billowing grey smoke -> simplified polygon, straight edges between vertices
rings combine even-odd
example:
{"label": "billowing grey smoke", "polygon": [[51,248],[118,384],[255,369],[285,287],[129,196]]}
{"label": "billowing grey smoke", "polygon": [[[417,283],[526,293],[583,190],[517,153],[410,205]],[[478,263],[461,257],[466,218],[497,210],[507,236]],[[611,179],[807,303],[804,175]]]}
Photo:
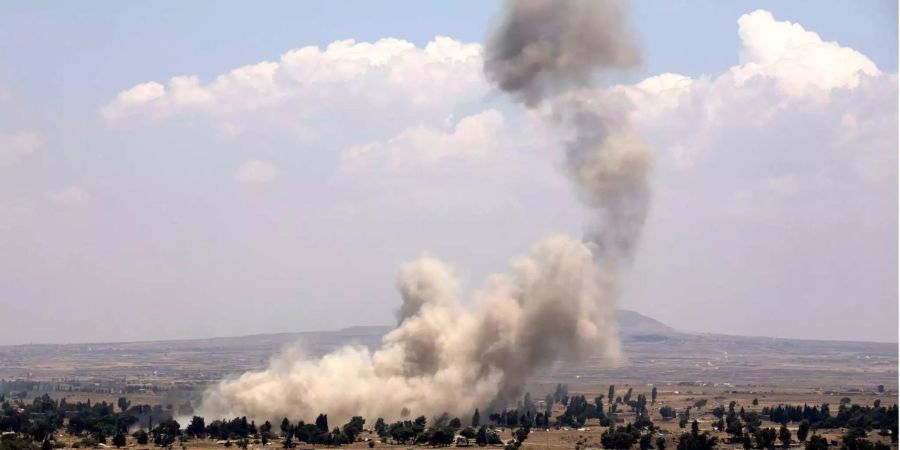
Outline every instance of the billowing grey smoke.
{"label": "billowing grey smoke", "polygon": [[445,412],[461,416],[471,414],[476,407],[504,407],[520,395],[526,379],[539,368],[558,359],[579,360],[596,353],[615,361],[619,355],[619,343],[613,318],[619,262],[630,255],[646,214],[648,191],[646,177],[652,162],[645,147],[630,133],[623,109],[589,89],[592,77],[598,69],[627,67],[640,61],[620,4],[612,1],[508,1],[485,49],[485,72],[489,79],[531,108],[545,108],[542,112],[571,137],[566,141],[567,170],[596,214],[596,223],[589,229],[587,243],[558,235],[535,245],[530,255],[512,262],[512,275],[492,275],[466,307],[460,299],[460,288],[449,267],[437,260],[425,257],[400,268],[397,285],[403,301],[398,314],[399,325],[383,339],[382,347],[373,353],[362,347],[346,347],[313,361],[290,351],[274,357],[267,368],[227,379],[206,393],[199,412],[211,418],[245,415],[261,420],[285,417],[308,420],[323,412],[340,423],[354,415],[373,418],[398,419],[404,411],[433,416]]}
{"label": "billowing grey smoke", "polygon": [[382,347],[373,353],[362,347],[347,347],[313,361],[290,351],[275,357],[265,370],[250,372],[224,381],[206,393],[199,412],[208,417],[229,417],[245,415],[261,420],[285,417],[309,420],[321,412],[341,422],[354,415],[375,418],[397,419],[405,408],[415,414],[436,415],[446,412],[463,417],[499,398],[517,396],[522,385],[535,368],[559,358],[579,359],[598,352],[616,359],[619,345],[612,317],[614,304],[596,300],[608,298],[608,280],[594,263],[591,251],[583,243],[559,236],[550,238],[535,246],[530,256],[512,262],[513,274],[490,277],[467,309],[460,301],[457,283],[449,267],[437,260],[425,257],[402,267],[397,278],[407,314],[397,328],[385,336]]}
{"label": "billowing grey smoke", "polygon": [[580,189],[586,203],[596,211],[596,221],[588,230],[586,239],[597,246],[596,255],[610,264],[629,257],[642,229],[649,203],[648,173],[652,167],[652,155],[629,128],[626,112],[618,98],[589,89],[595,75],[604,70],[629,68],[641,62],[638,47],[625,18],[625,8],[623,2],[611,0],[528,0],[505,2],[503,15],[489,37],[485,52],[484,70],[489,79],[529,107],[544,107],[554,121],[572,136],[567,143],[566,166],[569,175]]}

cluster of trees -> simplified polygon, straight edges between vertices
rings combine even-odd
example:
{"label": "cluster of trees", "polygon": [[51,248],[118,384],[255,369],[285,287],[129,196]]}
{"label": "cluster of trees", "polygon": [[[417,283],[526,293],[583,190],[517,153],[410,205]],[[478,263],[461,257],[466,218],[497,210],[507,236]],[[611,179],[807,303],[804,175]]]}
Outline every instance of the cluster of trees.
{"label": "cluster of trees", "polygon": [[[126,434],[129,428],[138,423],[146,421],[156,444],[169,447],[179,433],[173,433],[171,413],[163,410],[160,406],[138,405],[133,406],[126,398],[120,398],[115,404],[102,402],[92,404],[89,400],[85,402],[69,403],[64,398],[57,401],[46,395],[34,398],[31,402],[25,402],[21,398],[13,400],[0,396],[0,431],[14,434],[14,438],[7,437],[2,443],[2,450],[31,449],[33,442],[40,442],[43,450],[64,447],[63,443],[54,441],[54,437],[60,430],[81,439],[74,444],[75,447],[91,447],[101,443],[123,447],[127,443]],[[139,443],[147,443],[151,439],[145,430],[134,435]],[[153,427],[154,420],[158,425]]]}
{"label": "cluster of trees", "polygon": [[582,427],[588,419],[595,418],[599,419],[602,425],[608,426],[610,421],[605,412],[603,406],[603,395],[596,397],[593,404],[589,403],[583,394],[571,397],[563,414],[558,416],[556,419],[557,424],[577,428]]}
{"label": "cluster of trees", "polygon": [[[367,421],[357,415],[341,426],[330,427],[327,414],[320,414],[313,423],[297,422],[284,418],[276,430],[268,420],[260,426],[244,417],[208,422],[197,415],[184,428],[167,412],[157,406],[134,405],[121,397],[117,403],[67,403],[65,399],[57,401],[45,395],[29,402],[0,398],[0,431],[14,433],[0,441],[0,450],[33,450],[39,442],[42,450],[64,447],[61,443],[54,442],[54,434],[61,430],[80,439],[74,446],[88,447],[103,443],[121,447],[126,446],[128,430],[140,423],[141,428],[132,435],[138,444],[170,448],[177,442],[195,438],[219,439],[246,449],[250,442],[266,444],[279,438],[284,449],[295,447],[298,443],[337,446],[359,441]],[[629,389],[622,397],[615,397],[615,386],[609,386],[608,397],[596,396],[591,403],[584,395],[570,395],[567,386],[560,384],[553,394],[547,396],[542,411],[527,392],[517,407],[489,414],[487,420],[495,426],[512,428],[513,438],[504,444],[496,431],[484,423],[479,409],[465,420],[445,414],[429,421],[425,416],[389,423],[379,417],[374,424],[374,431],[383,442],[408,445],[417,444],[439,447],[452,445],[458,437],[481,446],[506,444],[506,450],[517,450],[528,437],[532,427],[568,426],[580,428],[590,419],[597,419],[601,425],[609,427],[600,438],[605,448],[632,448],[665,450],[666,439],[658,434],[649,414],[647,396]],[[847,428],[841,442],[842,450],[884,450],[890,446],[866,438],[875,431],[897,443],[898,409],[896,405],[884,407],[877,401],[871,406],[856,405],[844,398],[834,415],[829,405],[780,405],[747,412],[733,401],[713,408],[711,412],[718,420],[713,424],[716,429],[727,434],[731,443],[741,443],[745,449],[771,449],[790,446],[794,437],[809,450],[827,449],[829,443],[815,433],[819,429]],[[706,407],[705,398],[680,411],[664,404],[658,411],[663,418],[678,418],[682,429],[690,423],[690,432],[685,431],[676,440],[677,450],[710,450],[718,446],[718,439],[707,431],[701,432],[697,420],[691,421],[691,409]],[[616,405],[628,405],[635,414],[634,422],[621,426],[612,426],[608,413],[616,411]],[[552,420],[553,407],[557,402],[565,406],[564,412]],[[787,427],[791,422],[799,424],[795,437]],[[768,419],[781,427],[763,427],[763,419]],[[656,388],[650,394],[650,403],[656,402]],[[607,410],[604,398],[611,399]]]}
{"label": "cluster of trees", "polygon": [[[631,423],[624,426],[612,426],[601,435],[601,443],[604,448],[623,449],[632,448],[636,443],[641,450],[648,450],[653,448],[654,443],[657,450],[666,450],[667,441],[665,437],[656,434],[657,430],[652,425],[641,427]],[[677,450],[711,450],[716,448],[719,440],[707,431],[700,433],[698,421],[692,422],[691,433],[682,433],[677,440]]]}
{"label": "cluster of trees", "polygon": [[112,438],[114,443],[121,442],[127,429],[138,421],[140,416],[150,417],[154,410],[146,405],[129,408],[129,404],[120,402],[118,413],[114,404],[104,402],[96,403],[87,402],[67,403],[65,399],[57,401],[45,394],[28,402],[0,397],[0,431],[14,433],[18,436],[32,441],[41,442],[44,448],[61,447],[61,444],[52,443],[56,431],[63,430],[72,436],[85,436],[84,445],[94,445],[98,443],[107,443],[107,438]]}
{"label": "cluster of trees", "polygon": [[869,431],[876,429],[890,431],[896,443],[898,420],[898,410],[897,405],[887,407],[881,406],[878,399],[872,407],[855,404],[850,405],[848,401],[842,401],[836,414],[832,415],[828,404],[824,404],[820,407],[804,405],[781,405],[774,407],[766,407],[762,408],[762,414],[768,415],[770,420],[777,423],[785,424],[791,422],[807,422],[813,428],[859,428]]}
{"label": "cluster of trees", "polygon": [[[734,410],[736,403],[732,401],[727,408],[719,406],[712,410],[712,414],[719,418],[716,427],[730,436],[730,441],[734,443],[742,443],[744,448],[772,449],[780,446],[789,447],[793,436],[786,425],[791,422],[799,424],[796,434],[797,441],[805,443],[808,449],[828,448],[828,442],[813,433],[818,429],[848,428],[848,432],[844,435],[842,449],[871,449],[888,447],[879,442],[873,443],[865,438],[868,432],[878,429],[881,436],[890,436],[892,442],[897,443],[897,429],[898,411],[897,406],[882,407],[878,401],[872,407],[857,405],[849,405],[849,399],[843,401],[836,415],[832,415],[828,403],[820,406],[798,405],[781,405],[774,407],[764,407],[761,414],[754,411],[747,412],[742,408],[738,411]],[[762,428],[762,419],[766,416],[770,421],[781,424],[780,428]]]}

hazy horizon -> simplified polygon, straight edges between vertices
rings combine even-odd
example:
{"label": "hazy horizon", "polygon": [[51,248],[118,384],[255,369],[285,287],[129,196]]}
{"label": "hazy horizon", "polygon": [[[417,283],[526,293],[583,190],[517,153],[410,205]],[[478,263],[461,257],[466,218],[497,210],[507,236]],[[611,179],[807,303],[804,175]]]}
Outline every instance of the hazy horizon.
{"label": "hazy horizon", "polygon": [[[13,344],[0,344],[0,347],[30,345],[40,346],[45,345],[85,345],[96,344],[100,345],[163,342],[227,339],[238,339],[262,336],[288,334],[307,334],[339,332],[343,331],[366,328],[376,328],[393,329],[397,324],[385,323],[381,324],[363,324],[344,326],[337,328],[307,329],[272,331],[261,333],[254,333],[235,335],[221,335],[201,336],[185,338],[157,339],[113,341],[82,341],[66,342],[62,341],[52,342],[47,341],[43,342],[38,341]],[[692,330],[672,328],[672,332],[699,335],[718,335],[745,338],[766,338],[786,340],[817,341],[830,341],[851,343],[855,342],[877,344],[898,344],[897,340],[890,341],[872,340],[837,339],[807,338],[795,338],[766,335],[751,335],[720,333],[714,333]],[[645,314],[637,313],[641,316],[658,322],[665,326],[669,327],[669,325]],[[618,309],[622,312],[634,312],[636,311]]]}
{"label": "hazy horizon", "polygon": [[[10,1],[0,8],[0,343],[102,343],[226,337],[394,324],[401,299],[394,284],[401,264],[426,254],[447,261],[469,294],[490,274],[507,272],[509,260],[527,254],[537,239],[558,233],[580,237],[591,218],[565,176],[558,146],[535,115],[493,88],[482,73],[485,30],[501,6],[496,2],[358,4],[349,2],[270,3],[267,9],[236,2],[179,3],[179,15],[167,3],[109,1],[90,4]],[[649,215],[633,260],[627,265],[620,308],[644,314],[678,330],[746,336],[896,343],[898,334],[897,3],[792,2],[660,4],[638,0],[630,12],[645,57],[641,66],[598,80],[599,89],[628,99],[629,117],[655,154]]]}

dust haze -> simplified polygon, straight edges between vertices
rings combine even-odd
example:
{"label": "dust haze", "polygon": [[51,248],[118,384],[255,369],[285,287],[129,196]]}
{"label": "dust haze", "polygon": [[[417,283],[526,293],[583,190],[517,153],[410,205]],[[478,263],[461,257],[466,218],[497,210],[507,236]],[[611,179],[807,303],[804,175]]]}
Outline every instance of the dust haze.
{"label": "dust haze", "polygon": [[341,422],[356,414],[393,420],[408,415],[470,414],[475,408],[502,409],[521,395],[524,383],[535,371],[559,359],[578,361],[599,355],[613,363],[621,354],[614,317],[621,265],[631,257],[649,206],[647,177],[653,165],[650,152],[630,128],[623,109],[596,96],[590,88],[597,71],[627,69],[641,60],[623,3],[608,1],[522,1],[505,3],[484,48],[484,76],[527,108],[541,108],[559,134],[558,151],[565,152],[567,173],[592,215],[584,240],[555,235],[534,245],[528,256],[512,260],[510,274],[492,275],[472,298],[465,301],[452,268],[435,258],[422,258],[400,267],[396,284],[403,302],[398,311],[398,327],[385,336],[378,350],[347,346],[317,359],[306,358],[296,349],[275,356],[266,368],[227,379],[205,393],[199,412],[208,417],[246,416],[260,419],[297,418],[310,419],[322,412]]}

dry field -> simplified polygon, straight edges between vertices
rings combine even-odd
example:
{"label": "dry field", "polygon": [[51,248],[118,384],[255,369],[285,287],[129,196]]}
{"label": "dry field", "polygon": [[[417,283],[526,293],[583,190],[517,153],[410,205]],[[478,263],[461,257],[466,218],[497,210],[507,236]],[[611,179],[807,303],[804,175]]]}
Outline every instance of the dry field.
{"label": "dry field", "polygon": [[[625,360],[613,367],[598,359],[575,364],[562,361],[533,375],[527,388],[536,400],[553,391],[557,383],[568,383],[570,394],[584,394],[591,401],[615,383],[617,395],[623,395],[629,387],[648,396],[654,384],[659,390],[658,403],[650,408],[654,422],[669,439],[669,449],[674,449],[679,429],[677,420],[662,421],[657,409],[666,404],[680,411],[702,398],[709,401],[705,408],[693,409],[690,417],[698,419],[702,430],[712,430],[712,407],[734,401],[749,411],[780,404],[832,404],[834,410],[842,397],[850,397],[854,403],[870,405],[877,399],[884,405],[897,404],[898,367],[897,344],[797,340],[680,333],[649,319],[635,327],[622,326]],[[302,345],[313,358],[348,343],[376,348],[386,327],[363,327],[329,332],[282,334],[186,341],[0,347],[0,379],[42,381],[41,389],[27,392],[29,397],[45,394],[71,401],[115,402],[127,386],[153,386],[155,390],[126,393],[132,404],[172,405],[174,411],[186,402],[196,401],[204,388],[227,375],[264,367],[269,357],[287,345]],[[525,448],[574,448],[579,441],[586,447],[597,447],[603,429],[594,421],[581,430],[535,430],[524,443]],[[224,447],[212,441],[189,441],[186,448],[202,450]],[[410,448],[377,442],[375,447]],[[363,441],[349,448],[369,448]],[[512,438],[508,429],[502,433],[504,440]],[[877,385],[884,385],[885,393],[877,393]],[[842,431],[834,430],[828,436],[838,436]],[[57,390],[60,385],[69,386],[68,390]],[[269,448],[282,448],[276,441]],[[739,446],[726,443],[723,448]],[[750,404],[758,398],[759,406]],[[370,427],[375,418],[368,418]]]}
{"label": "dry field", "polygon": [[[667,437],[667,449],[674,449],[679,435],[686,430],[680,430],[677,419],[662,419],[658,412],[660,407],[668,405],[678,410],[684,409],[700,399],[708,399],[706,407],[691,409],[691,418],[698,420],[701,431],[709,431],[720,439],[720,448],[742,448],[740,444],[728,444],[728,435],[713,431],[713,424],[717,420],[710,412],[716,405],[726,405],[731,401],[737,401],[737,409],[743,408],[747,411],[760,411],[763,407],[781,404],[819,404],[827,402],[836,403],[833,396],[788,387],[768,389],[765,394],[743,393],[732,394],[730,390],[715,388],[693,388],[685,391],[683,386],[671,385],[658,386],[658,402],[649,407],[655,426],[659,428],[659,435]],[[582,448],[600,448],[600,436],[606,428],[599,426],[595,419],[590,419],[583,429],[562,428],[558,429],[534,429],[522,447],[527,450],[551,449],[574,449],[580,441]],[[432,447],[383,443],[372,432],[364,432],[361,436],[362,441],[341,448],[369,449],[367,440],[375,441],[374,448],[407,449]],[[852,397],[854,403],[871,405],[877,398],[883,406],[897,404],[897,392],[887,393],[866,392]],[[224,450],[226,446],[213,440],[191,440],[185,445],[188,450]],[[600,389],[577,389],[569,394],[585,394],[589,399],[601,394],[606,395],[608,385]],[[616,389],[617,395],[625,392],[630,387],[634,388],[634,394],[643,393],[649,396],[651,387],[618,385]],[[839,441],[843,430],[821,430],[816,432],[830,440]],[[247,449],[255,450],[268,449],[279,450],[283,447],[280,442],[274,441],[267,446],[251,443]],[[497,429],[504,441],[512,439],[511,429]],[[128,448],[152,450],[150,446],[138,446],[130,436]],[[890,441],[874,432],[869,435],[870,440]],[[624,422],[633,421],[632,413],[621,413]],[[763,426],[777,429],[780,425],[763,420]],[[70,436],[59,436],[70,445],[74,442]],[[310,449],[314,447],[300,444],[295,450]],[[795,434],[797,429],[796,423],[787,427]],[[228,450],[238,450],[237,444],[232,444]],[[556,405],[555,413],[562,413],[560,405]],[[751,405],[754,398],[758,399],[758,406]],[[317,444],[317,448],[328,447]]]}

